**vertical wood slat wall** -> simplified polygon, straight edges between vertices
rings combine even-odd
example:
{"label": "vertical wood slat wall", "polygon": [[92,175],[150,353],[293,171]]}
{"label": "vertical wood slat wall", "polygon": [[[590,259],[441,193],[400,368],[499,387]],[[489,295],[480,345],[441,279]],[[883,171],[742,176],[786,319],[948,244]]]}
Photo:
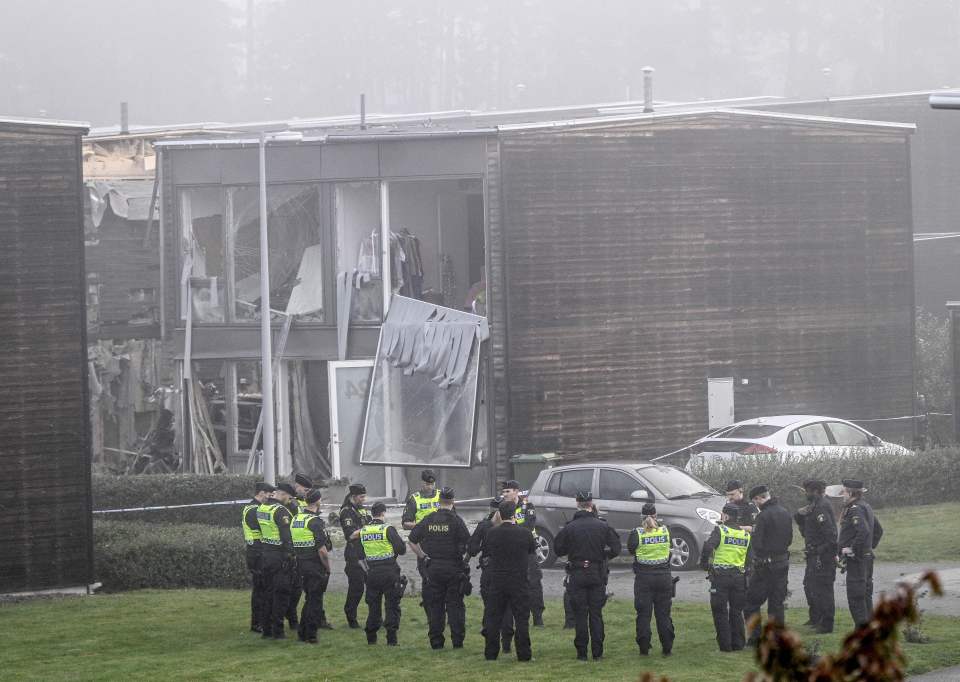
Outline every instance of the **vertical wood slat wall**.
{"label": "vertical wood slat wall", "polygon": [[0,593],[86,585],[92,581],[92,530],[90,510],[90,471],[82,201],[80,138],[86,128],[0,122],[0,367],[0,506],[0,534],[5,540],[0,558]]}

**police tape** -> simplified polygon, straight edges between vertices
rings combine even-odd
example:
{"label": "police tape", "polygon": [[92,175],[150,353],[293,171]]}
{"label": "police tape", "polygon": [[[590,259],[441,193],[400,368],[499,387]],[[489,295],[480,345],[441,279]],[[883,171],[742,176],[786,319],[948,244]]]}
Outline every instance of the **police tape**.
{"label": "police tape", "polygon": [[[92,514],[111,514],[133,512],[137,512],[158,511],[180,509],[249,504],[251,500],[249,497],[241,500],[233,500],[213,502],[151,506],[100,510],[93,510]],[[490,497],[456,500],[457,503],[463,504],[477,502],[489,502],[492,498]],[[406,503],[385,503],[388,508],[403,508]],[[339,508],[343,505],[334,503],[321,503],[320,507]]]}

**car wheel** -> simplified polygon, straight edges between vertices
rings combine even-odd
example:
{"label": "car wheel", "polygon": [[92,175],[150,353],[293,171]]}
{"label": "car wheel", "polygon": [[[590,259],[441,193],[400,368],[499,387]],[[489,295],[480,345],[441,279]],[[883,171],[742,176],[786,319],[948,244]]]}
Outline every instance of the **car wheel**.
{"label": "car wheel", "polygon": [[699,559],[699,553],[695,542],[690,534],[686,531],[682,529],[671,530],[671,551],[670,564],[672,569],[679,570],[690,570],[697,567]]}
{"label": "car wheel", "polygon": [[557,557],[553,549],[553,544],[554,540],[551,534],[545,530],[538,527],[536,530],[536,535],[535,539],[537,545],[535,553],[538,564],[543,568],[549,568],[555,564]]}

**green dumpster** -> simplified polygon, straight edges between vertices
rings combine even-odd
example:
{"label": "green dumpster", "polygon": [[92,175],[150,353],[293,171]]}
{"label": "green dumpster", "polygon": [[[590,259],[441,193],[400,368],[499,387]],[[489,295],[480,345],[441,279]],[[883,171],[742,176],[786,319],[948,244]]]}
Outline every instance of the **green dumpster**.
{"label": "green dumpster", "polygon": [[521,485],[524,490],[529,490],[541,471],[558,465],[562,458],[554,452],[549,453],[527,454],[519,454],[510,458],[514,477]]}

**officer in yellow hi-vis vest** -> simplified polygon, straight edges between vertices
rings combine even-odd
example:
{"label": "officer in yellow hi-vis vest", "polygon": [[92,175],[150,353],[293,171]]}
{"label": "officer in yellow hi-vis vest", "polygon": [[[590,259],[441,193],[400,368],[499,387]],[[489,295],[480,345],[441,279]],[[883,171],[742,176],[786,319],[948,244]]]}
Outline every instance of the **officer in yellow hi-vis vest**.
{"label": "officer in yellow hi-vis vest", "polygon": [[299,619],[298,638],[302,641],[313,644],[317,643],[317,631],[325,621],[323,610],[323,596],[329,582],[330,572],[330,560],[328,552],[333,547],[325,531],[323,519],[319,516],[320,510],[321,494],[320,490],[310,490],[306,495],[306,507],[294,517],[291,527],[291,534],[297,561],[297,569],[305,596],[303,609]]}
{"label": "officer in yellow hi-vis vest", "polygon": [[669,529],[657,520],[657,511],[654,503],[648,502],[642,506],[643,525],[635,529],[628,538],[628,550],[635,558],[633,566],[635,574],[634,591],[636,615],[636,639],[641,655],[649,655],[652,637],[650,624],[651,614],[655,616],[658,636],[664,657],[671,655],[675,636],[675,631],[671,616],[672,599],[674,595],[674,581],[670,572],[671,542]]}
{"label": "officer in yellow hi-vis vest", "polygon": [[711,584],[710,601],[719,649],[724,652],[743,650],[745,643],[745,629],[743,613],[746,589],[745,570],[751,534],[739,527],[739,515],[743,507],[729,501],[723,508],[720,524],[715,527],[704,546],[700,562],[702,568],[708,570]]}
{"label": "officer in yellow hi-vis vest", "polygon": [[[436,477],[433,471],[425,468],[421,473],[421,485],[420,490],[408,496],[401,519],[402,527],[407,530],[412,530],[419,522],[439,509],[440,505],[440,492],[436,485]],[[427,580],[426,567],[423,560],[418,555],[417,560],[417,569],[421,579],[421,589],[425,587]],[[428,618],[430,617],[429,609],[425,600],[420,602]]]}
{"label": "officer in yellow hi-vis vest", "polygon": [[292,517],[286,506],[292,497],[292,487],[287,484],[281,484],[273,493],[273,498],[257,507],[256,515],[261,534],[261,570],[265,586],[263,638],[285,639],[284,625],[283,620],[288,608],[290,598],[291,574],[294,559],[290,528]]}
{"label": "officer in yellow hi-vis vest", "polygon": [[[376,644],[379,628],[384,625],[387,635],[387,645],[396,646],[401,614],[400,602],[405,585],[396,557],[406,552],[405,544],[395,528],[385,523],[386,506],[381,502],[376,502],[371,509],[372,520],[358,531],[361,554],[367,565],[366,584],[366,602],[369,610],[365,628],[368,644]],[[385,606],[385,619],[381,616]]]}
{"label": "officer in yellow hi-vis vest", "polygon": [[255,494],[252,500],[242,508],[242,528],[246,549],[246,563],[252,579],[251,608],[251,620],[250,631],[255,632],[263,632],[264,615],[263,611],[265,586],[263,581],[261,567],[261,533],[260,526],[257,520],[257,510],[259,506],[267,502],[274,490],[273,486],[264,482],[258,482],[255,488]]}

